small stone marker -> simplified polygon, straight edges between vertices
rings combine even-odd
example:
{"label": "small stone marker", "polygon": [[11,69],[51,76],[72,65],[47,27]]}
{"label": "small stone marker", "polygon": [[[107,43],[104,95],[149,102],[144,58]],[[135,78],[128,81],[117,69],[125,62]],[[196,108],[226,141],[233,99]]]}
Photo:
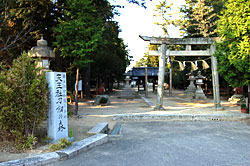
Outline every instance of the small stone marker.
{"label": "small stone marker", "polygon": [[49,87],[50,91],[49,98],[49,107],[47,123],[48,127],[47,132],[48,130],[48,137],[52,138],[52,143],[56,143],[62,138],[67,138],[68,140],[68,131],[67,110],[67,102],[66,77],[66,73],[62,72],[48,72],[46,73],[46,77]]}
{"label": "small stone marker", "polygon": [[[108,95],[98,95],[97,94],[96,99],[94,104],[97,105],[106,105],[110,104],[110,101]],[[105,102],[101,101],[103,100],[107,101]]]}

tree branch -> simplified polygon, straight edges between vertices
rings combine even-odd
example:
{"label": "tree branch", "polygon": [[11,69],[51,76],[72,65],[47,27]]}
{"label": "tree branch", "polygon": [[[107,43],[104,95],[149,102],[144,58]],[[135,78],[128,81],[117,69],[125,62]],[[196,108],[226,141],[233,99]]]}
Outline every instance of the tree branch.
{"label": "tree branch", "polygon": [[2,38],[0,41],[2,41],[3,45],[3,48],[0,48],[0,52],[7,50],[16,48],[17,47],[17,43],[20,41],[21,41],[21,45],[28,41],[28,40],[32,37],[27,35],[30,33],[33,29],[34,31],[35,25],[34,27],[30,27],[27,31],[24,29],[19,33],[15,36],[12,35],[8,36],[7,40],[5,42]]}

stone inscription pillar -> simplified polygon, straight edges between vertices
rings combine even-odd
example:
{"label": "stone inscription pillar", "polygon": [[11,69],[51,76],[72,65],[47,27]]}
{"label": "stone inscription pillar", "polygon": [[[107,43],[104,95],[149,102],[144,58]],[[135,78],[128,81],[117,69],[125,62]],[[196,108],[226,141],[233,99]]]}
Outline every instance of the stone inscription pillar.
{"label": "stone inscription pillar", "polygon": [[52,143],[56,143],[62,138],[67,138],[68,140],[68,131],[67,110],[67,102],[66,81],[66,73],[62,72],[47,72],[46,74],[46,78],[48,83],[50,92],[49,97],[49,106],[47,123],[48,127],[48,137],[52,138]]}

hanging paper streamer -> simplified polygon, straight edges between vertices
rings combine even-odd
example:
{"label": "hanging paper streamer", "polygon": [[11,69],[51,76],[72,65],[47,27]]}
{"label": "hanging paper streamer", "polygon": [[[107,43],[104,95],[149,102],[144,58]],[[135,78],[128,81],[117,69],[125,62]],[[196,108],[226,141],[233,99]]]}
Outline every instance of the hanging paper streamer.
{"label": "hanging paper streamer", "polygon": [[184,65],[179,61],[178,60],[180,71],[183,71],[184,69]]}
{"label": "hanging paper streamer", "polygon": [[209,68],[209,66],[204,59],[203,61],[202,59],[202,63],[203,69],[205,69]]}
{"label": "hanging paper streamer", "polygon": [[200,62],[202,62],[202,65],[203,69],[208,69],[210,67],[207,63],[206,60],[211,59],[209,58],[203,60],[197,60],[193,62],[191,61],[186,61],[172,60],[179,63],[179,67],[180,71],[183,71],[186,66],[186,62],[191,63],[191,71],[194,71],[198,69],[198,62],[202,61]]}
{"label": "hanging paper streamer", "polygon": [[183,64],[184,68],[186,66],[185,62],[184,60]]}
{"label": "hanging paper streamer", "polygon": [[198,69],[198,68],[193,62],[189,62],[191,63],[191,70],[194,71]]}
{"label": "hanging paper streamer", "polygon": [[169,64],[170,60],[169,62],[170,57],[167,57],[167,64]]}

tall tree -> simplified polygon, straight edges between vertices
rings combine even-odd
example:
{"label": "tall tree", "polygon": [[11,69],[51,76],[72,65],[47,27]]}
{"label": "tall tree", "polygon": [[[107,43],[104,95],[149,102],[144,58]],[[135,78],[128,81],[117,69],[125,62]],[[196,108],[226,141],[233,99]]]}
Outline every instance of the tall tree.
{"label": "tall tree", "polygon": [[216,21],[218,20],[218,16],[223,6],[225,0],[220,0],[215,2],[210,0],[186,0],[186,4],[182,6],[179,10],[179,11],[173,13],[171,10],[172,10],[173,4],[168,4],[168,0],[163,0],[165,1],[160,2],[160,4],[156,6],[156,10],[158,13],[157,17],[158,16],[162,18],[162,22],[155,23],[161,26],[167,34],[167,27],[170,25],[179,26],[183,33],[185,35],[189,37],[199,37],[216,36],[216,31],[215,33],[216,25]]}
{"label": "tall tree", "polygon": [[[79,73],[80,68],[84,66],[89,62],[89,57],[97,50],[98,43],[101,39],[102,31],[102,26],[105,21],[98,13],[97,7],[93,0],[67,0],[67,10],[64,10],[64,18],[60,19],[60,23],[56,29],[57,35],[55,44],[57,48],[60,52],[62,57],[70,57],[72,65],[76,70],[76,87],[78,87]],[[76,88],[76,92],[75,96],[76,102],[74,114],[78,116],[78,88]]]}
{"label": "tall tree", "polygon": [[186,30],[188,34],[188,36],[201,36],[206,37],[211,36],[215,34],[216,19],[216,15],[212,6],[209,6],[205,4],[205,0],[198,0],[198,2],[194,3],[189,3],[188,7],[183,9],[183,12],[188,12],[190,9],[190,11],[186,16],[188,19],[186,21],[182,22],[181,26],[183,27],[183,30]]}
{"label": "tall tree", "polygon": [[217,50],[216,54],[218,58],[218,63],[219,63],[218,67],[219,71],[224,77],[228,82],[228,83],[234,87],[247,85],[250,84],[250,38],[249,40],[250,32],[250,23],[249,19],[250,15],[250,1],[238,0],[229,0],[225,5],[226,9],[222,11],[222,15],[218,23],[218,33],[222,41],[217,45]]}
{"label": "tall tree", "polygon": [[[158,12],[158,17],[162,18],[162,22],[158,22],[157,24],[163,27],[164,31],[168,33],[167,30],[168,26],[173,25],[180,28],[184,37],[210,37],[217,36],[216,30],[217,24],[221,10],[224,8],[224,4],[226,0],[219,0],[215,1],[211,0],[186,0],[186,4],[180,7],[174,14],[172,10],[173,5],[169,4],[167,0],[165,0],[155,7]],[[186,61],[193,61],[199,59],[199,57],[175,57],[175,60]],[[206,49],[207,46],[192,46],[192,49]],[[211,78],[211,70],[209,69],[205,73],[207,78]],[[185,78],[186,73],[191,71],[184,70],[185,74],[181,72],[178,71],[178,74],[182,74]],[[174,75],[177,75],[175,68],[173,69]]]}
{"label": "tall tree", "polygon": [[157,51],[159,46],[157,45],[149,45],[149,50],[146,54],[145,52],[143,59],[142,57],[139,61],[136,61],[136,63],[135,67],[143,67],[147,66],[148,67],[158,67],[159,65],[159,60],[158,56],[151,56],[149,55],[149,51]]}
{"label": "tall tree", "polygon": [[[125,72],[126,68],[129,63],[128,58],[128,53],[126,49],[126,45],[124,44],[122,39],[119,38],[119,31],[120,33],[119,27],[117,22],[111,21],[107,21],[104,26],[104,32],[102,36],[102,43],[99,44],[98,49],[95,55],[95,56],[92,57],[94,62],[93,63],[93,68],[92,73],[93,77],[95,75],[99,80],[109,82],[115,80],[113,79],[120,80],[121,80],[124,72]],[[111,88],[108,89],[111,90]]]}
{"label": "tall tree", "polygon": [[43,0],[32,0],[28,1],[24,0],[0,0],[0,23],[1,21],[0,30],[0,60],[8,64],[12,63],[13,59],[20,55],[23,50],[28,50],[35,45],[37,39],[39,39],[43,35],[49,42],[53,40],[53,28],[56,24],[56,18],[58,11],[58,7],[55,7],[56,4],[51,1]]}

